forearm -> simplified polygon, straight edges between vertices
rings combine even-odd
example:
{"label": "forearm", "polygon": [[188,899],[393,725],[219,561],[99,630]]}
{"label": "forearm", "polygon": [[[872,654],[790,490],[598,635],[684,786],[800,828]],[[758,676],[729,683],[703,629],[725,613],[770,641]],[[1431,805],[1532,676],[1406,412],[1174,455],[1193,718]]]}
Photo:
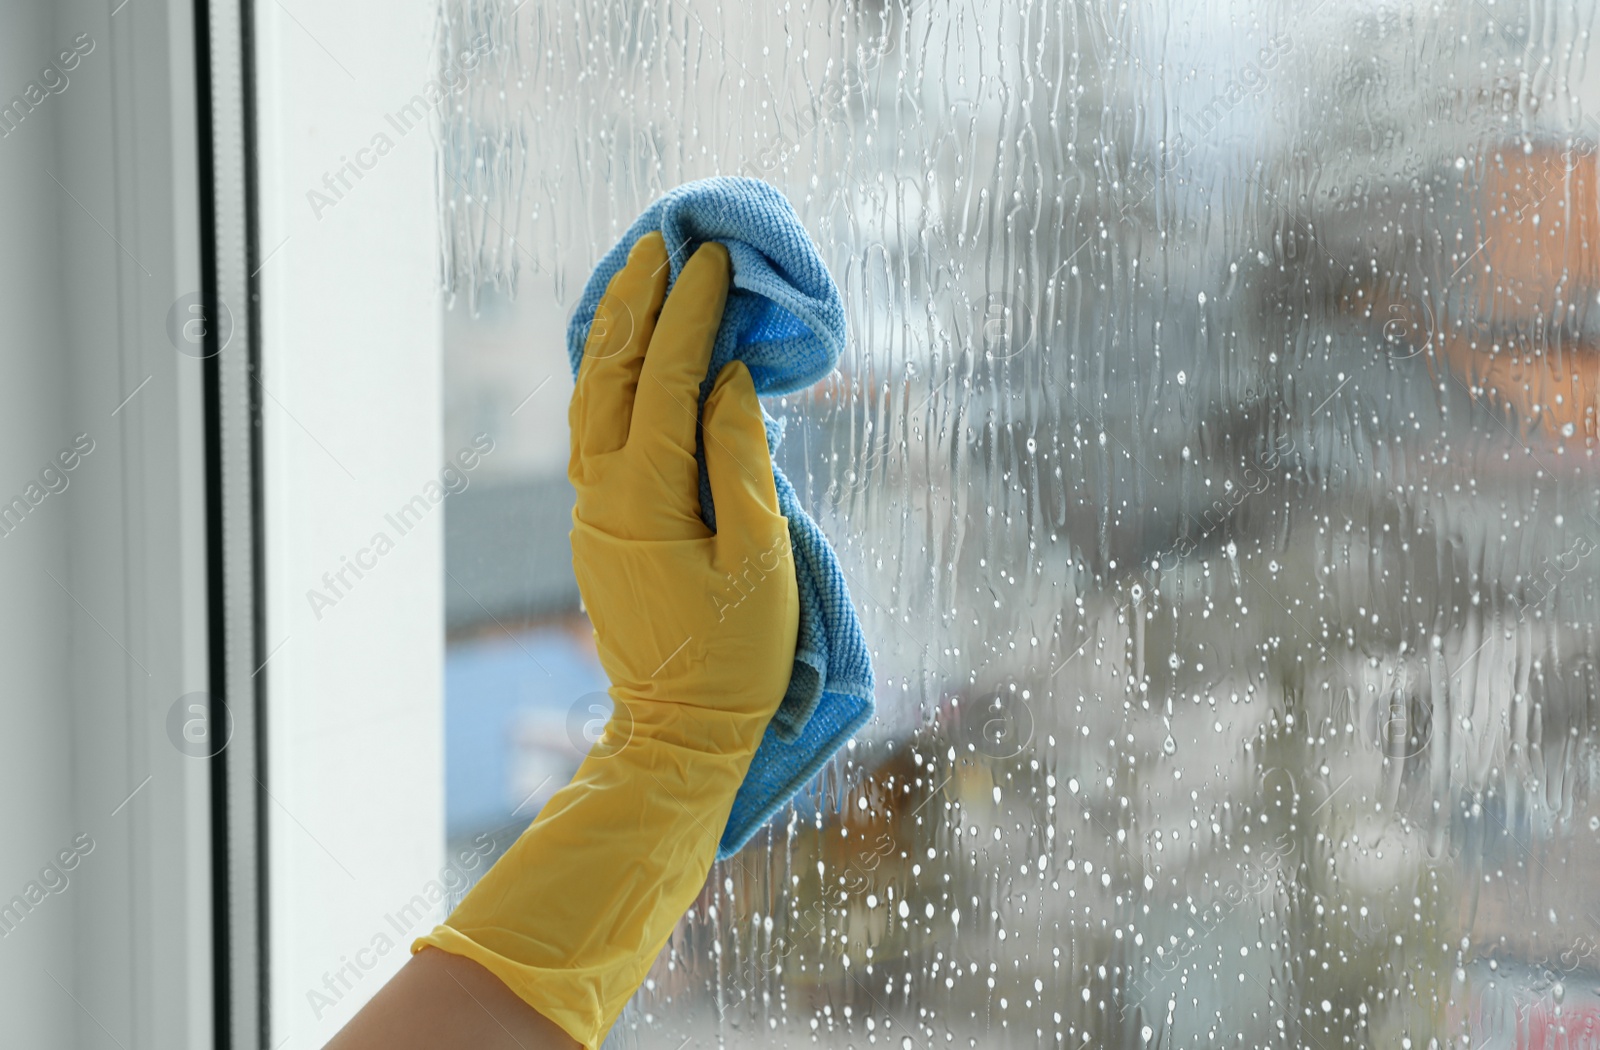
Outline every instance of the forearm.
{"label": "forearm", "polygon": [[[548,802],[539,816],[443,925],[418,941],[476,961],[500,979],[513,993],[587,1046],[596,1046],[641,982],[674,927],[702,887],[735,794],[765,727],[757,716],[632,703],[631,736],[607,758],[604,744],[585,761],[573,781]],[[581,893],[574,893],[574,873],[581,873]]]}
{"label": "forearm", "polygon": [[472,960],[430,948],[419,952],[385,985],[327,1045],[325,1050],[576,1050],[578,1042],[515,995],[498,978]]}

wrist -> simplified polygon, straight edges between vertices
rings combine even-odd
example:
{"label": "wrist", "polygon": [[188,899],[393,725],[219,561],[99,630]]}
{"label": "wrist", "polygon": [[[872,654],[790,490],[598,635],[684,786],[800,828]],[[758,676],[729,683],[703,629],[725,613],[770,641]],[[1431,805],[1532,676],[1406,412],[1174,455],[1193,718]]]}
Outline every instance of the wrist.
{"label": "wrist", "polygon": [[746,765],[759,746],[776,704],[761,711],[741,710],[686,701],[643,698],[618,690],[613,690],[614,708],[597,751],[611,755],[621,755],[631,747],[647,745],[672,749],[686,756],[744,759]]}

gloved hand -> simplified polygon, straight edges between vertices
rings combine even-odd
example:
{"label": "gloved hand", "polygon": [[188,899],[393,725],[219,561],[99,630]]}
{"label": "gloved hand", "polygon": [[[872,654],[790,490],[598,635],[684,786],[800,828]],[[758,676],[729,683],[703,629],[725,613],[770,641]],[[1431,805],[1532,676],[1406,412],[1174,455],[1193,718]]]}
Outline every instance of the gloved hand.
{"label": "gloved hand", "polygon": [[704,883],[734,797],[792,672],[799,604],[785,518],[780,514],[759,406],[748,370],[737,361],[722,369],[704,407],[703,443],[719,529],[714,535],[699,516],[696,405],[727,296],[730,260],[721,244],[705,244],[690,258],[669,298],[667,254],[660,234],[642,237],[607,290],[588,338],[569,415],[573,445],[568,473],[577,491],[572,540],[574,567],[616,706],[603,735],[575,776],[441,926],[417,941],[475,960],[587,1048],[597,1048]]}

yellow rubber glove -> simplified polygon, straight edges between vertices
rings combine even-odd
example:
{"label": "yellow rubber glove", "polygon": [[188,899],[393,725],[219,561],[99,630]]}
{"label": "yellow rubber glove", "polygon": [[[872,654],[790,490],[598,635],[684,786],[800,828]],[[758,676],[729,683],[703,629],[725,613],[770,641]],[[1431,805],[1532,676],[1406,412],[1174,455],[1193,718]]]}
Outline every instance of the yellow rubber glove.
{"label": "yellow rubber glove", "polygon": [[792,672],[799,604],[785,518],[780,515],[759,406],[747,368],[736,361],[721,371],[704,408],[704,447],[720,530],[713,535],[699,517],[696,404],[727,296],[729,260],[721,244],[702,245],[666,298],[667,254],[659,233],[642,238],[609,286],[589,335],[569,415],[573,447],[568,471],[577,493],[572,540],[574,567],[616,707],[603,735],[577,773],[446,921],[412,947],[431,945],[475,960],[588,1049],[598,1047],[705,880],[734,797]]}

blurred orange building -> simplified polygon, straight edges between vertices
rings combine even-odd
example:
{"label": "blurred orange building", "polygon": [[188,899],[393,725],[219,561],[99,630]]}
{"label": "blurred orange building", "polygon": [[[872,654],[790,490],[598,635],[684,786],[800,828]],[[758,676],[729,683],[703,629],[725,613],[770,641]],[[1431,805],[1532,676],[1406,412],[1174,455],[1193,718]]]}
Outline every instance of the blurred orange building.
{"label": "blurred orange building", "polygon": [[1591,448],[1600,438],[1600,302],[1600,200],[1597,196],[1596,146],[1589,142],[1572,148],[1507,146],[1470,167],[1465,186],[1478,223],[1479,248],[1461,264],[1458,278],[1463,294],[1446,294],[1434,331],[1435,346],[1444,366],[1478,397],[1515,416],[1527,438],[1559,443],[1579,437]]}

